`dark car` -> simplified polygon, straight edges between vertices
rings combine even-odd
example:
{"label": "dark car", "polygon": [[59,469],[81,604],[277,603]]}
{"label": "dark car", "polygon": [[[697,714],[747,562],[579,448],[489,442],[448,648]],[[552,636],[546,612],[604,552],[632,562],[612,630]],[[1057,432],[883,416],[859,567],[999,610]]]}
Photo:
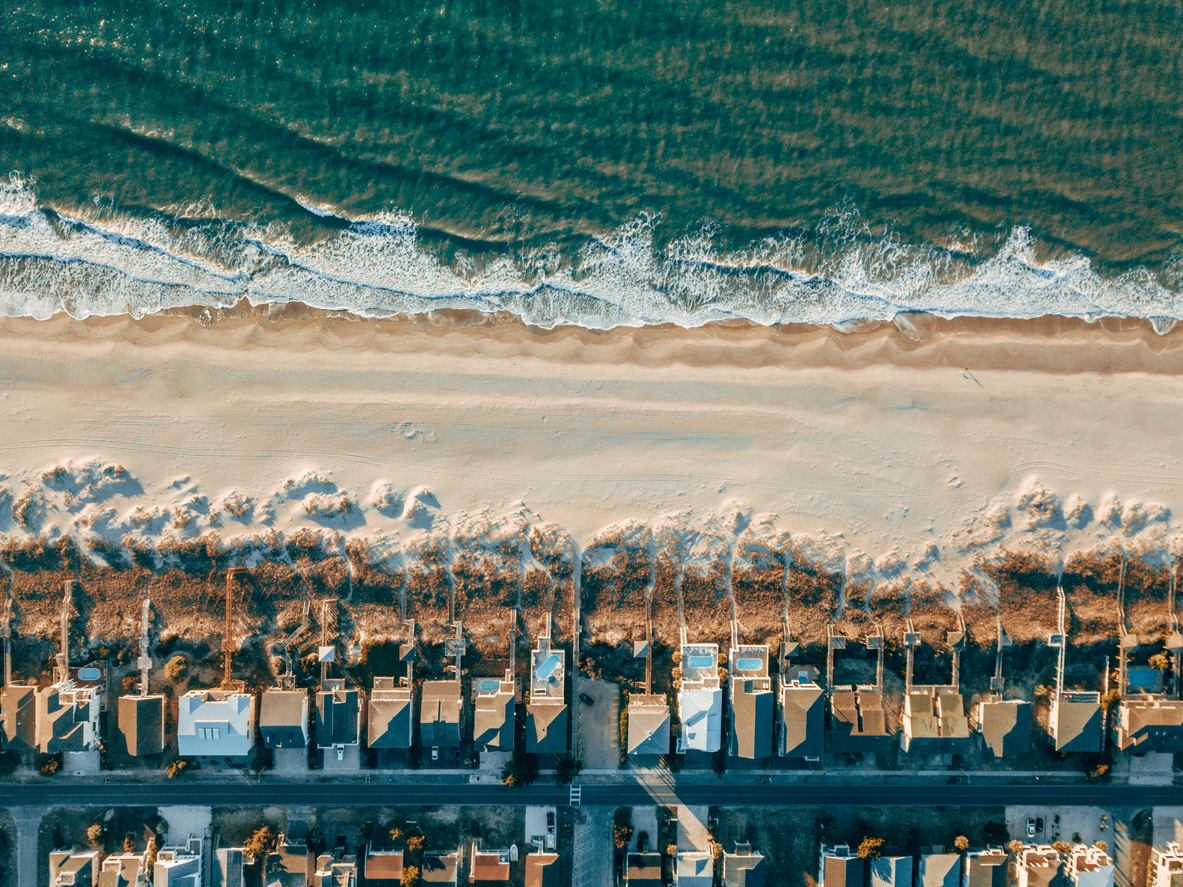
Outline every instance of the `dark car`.
{"label": "dark car", "polygon": [[579,699],[584,703],[590,706],[595,704],[595,700],[585,692],[581,692],[579,695]]}

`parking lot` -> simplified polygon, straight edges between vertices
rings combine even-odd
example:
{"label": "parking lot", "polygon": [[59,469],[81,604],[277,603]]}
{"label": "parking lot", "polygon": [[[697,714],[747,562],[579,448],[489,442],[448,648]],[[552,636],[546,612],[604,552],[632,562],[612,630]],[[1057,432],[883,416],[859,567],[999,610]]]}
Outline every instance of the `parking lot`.
{"label": "parking lot", "polygon": [[[582,759],[585,770],[616,770],[619,765],[619,693],[617,685],[602,681],[576,678],[575,690],[576,732],[574,739],[577,752]],[[594,701],[589,705],[580,698],[580,694],[585,694]]]}

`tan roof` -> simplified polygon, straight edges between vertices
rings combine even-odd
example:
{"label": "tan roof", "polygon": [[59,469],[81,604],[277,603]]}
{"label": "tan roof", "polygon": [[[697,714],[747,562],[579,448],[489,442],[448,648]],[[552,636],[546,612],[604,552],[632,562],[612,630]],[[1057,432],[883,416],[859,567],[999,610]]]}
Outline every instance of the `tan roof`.
{"label": "tan roof", "polygon": [[380,880],[386,880],[397,881],[401,879],[403,868],[403,851],[375,851],[367,850],[365,861],[364,875],[367,881]]}
{"label": "tan roof", "polygon": [[525,887],[559,887],[559,876],[558,855],[554,853],[534,853],[527,856],[525,862]]}

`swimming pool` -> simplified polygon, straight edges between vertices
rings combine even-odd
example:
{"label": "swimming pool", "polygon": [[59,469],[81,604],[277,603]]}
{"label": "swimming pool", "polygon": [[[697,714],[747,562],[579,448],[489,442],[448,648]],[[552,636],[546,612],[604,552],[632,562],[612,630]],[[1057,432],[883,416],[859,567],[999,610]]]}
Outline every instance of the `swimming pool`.
{"label": "swimming pool", "polygon": [[549,680],[559,667],[561,663],[561,659],[557,654],[551,653],[538,667],[535,672],[537,680]]}
{"label": "swimming pool", "polygon": [[480,692],[484,693],[495,692],[499,689],[500,681],[496,679],[483,678],[479,680],[478,685]]}
{"label": "swimming pool", "polygon": [[736,660],[736,669],[742,671],[759,671],[763,664],[761,659],[755,658],[740,658]]}
{"label": "swimming pool", "polygon": [[690,669],[709,669],[714,665],[715,661],[714,656],[708,655],[690,655],[685,658],[686,667]]}

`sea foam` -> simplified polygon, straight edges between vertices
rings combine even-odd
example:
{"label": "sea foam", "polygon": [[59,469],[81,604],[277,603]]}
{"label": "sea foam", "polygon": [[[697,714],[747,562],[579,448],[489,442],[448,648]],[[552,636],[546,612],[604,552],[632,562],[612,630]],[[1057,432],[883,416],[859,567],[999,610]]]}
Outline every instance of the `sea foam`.
{"label": "sea foam", "polygon": [[494,258],[477,269],[465,255],[446,265],[421,238],[413,216],[399,211],[346,221],[343,230],[313,244],[300,244],[276,225],[218,220],[193,223],[161,215],[146,218],[112,210],[97,199],[93,210],[67,215],[42,208],[30,183],[16,176],[0,186],[0,314],[44,319],[64,311],[77,318],[126,314],[137,318],[168,309],[295,303],[372,318],[453,309],[510,313],[541,329],[569,324],[596,329],[669,323],[686,328],[736,318],[759,324],[802,323],[843,327],[863,321],[891,321],[904,314],[1027,318],[1049,315],[1095,319],[1108,316],[1146,319],[1165,334],[1183,314],[1183,298],[1173,274],[1157,275],[1144,268],[1103,277],[1083,255],[1041,258],[1030,230],[1020,226],[987,250],[978,239],[951,235],[944,244],[912,244],[874,230],[850,207],[837,211],[813,232],[772,236],[741,250],[720,250],[709,225],[658,248],[654,240],[659,219],[640,215],[602,237],[590,239],[569,262],[555,245]]}

